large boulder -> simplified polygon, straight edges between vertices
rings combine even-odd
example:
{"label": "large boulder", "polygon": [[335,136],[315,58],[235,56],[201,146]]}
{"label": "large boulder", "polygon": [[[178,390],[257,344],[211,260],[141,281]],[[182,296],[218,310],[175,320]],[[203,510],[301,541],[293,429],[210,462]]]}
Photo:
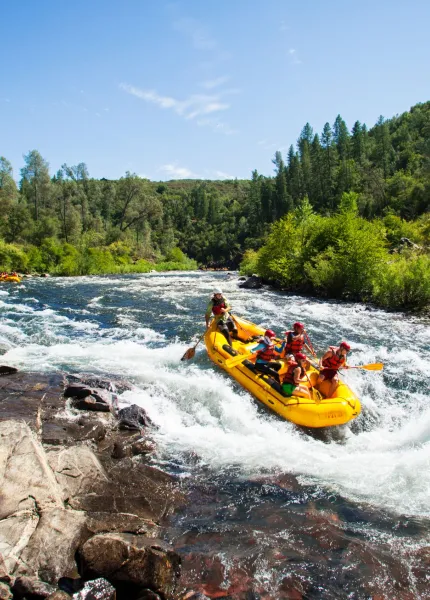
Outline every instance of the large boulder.
{"label": "large boulder", "polygon": [[113,379],[101,377],[97,375],[81,374],[77,374],[75,375],[68,375],[67,379],[71,384],[75,383],[82,384],[90,388],[94,388],[103,389],[115,393],[120,394],[125,391],[129,391],[133,389],[133,387],[130,383],[119,377]]}
{"label": "large boulder", "polygon": [[67,500],[72,497],[89,493],[95,486],[108,482],[109,479],[102,466],[90,448],[83,446],[72,447],[47,451],[47,457],[50,466],[62,491],[62,496],[63,500]]}
{"label": "large boulder", "polygon": [[26,424],[14,421],[0,422],[0,488],[1,492],[0,515],[0,548],[7,574],[13,578],[23,576],[40,578],[49,583],[55,583],[60,576],[75,573],[76,567],[74,556],[78,548],[86,537],[85,522],[87,517],[82,512],[65,508],[62,490],[55,477],[42,447]]}
{"label": "large boulder", "polygon": [[12,592],[9,586],[5,583],[0,581],[0,600],[12,600],[13,596]]}
{"label": "large boulder", "polygon": [[56,591],[56,588],[52,585],[35,578],[29,577],[17,577],[12,588],[14,597],[18,600],[28,597],[37,600],[41,599],[42,600],[48,597]]}
{"label": "large boulder", "polygon": [[248,289],[260,289],[263,285],[261,278],[256,275],[252,275],[245,281],[239,284],[239,288]]}
{"label": "large boulder", "polygon": [[144,409],[135,404],[128,406],[123,408],[119,410],[117,415],[120,429],[141,430],[149,426],[154,425],[152,421],[149,417]]}
{"label": "large boulder", "polygon": [[66,388],[64,392],[64,397],[72,399],[72,407],[83,410],[107,412],[116,410],[117,406],[117,395],[102,389],[93,388],[81,383],[73,383]]}
{"label": "large boulder", "polygon": [[18,372],[18,370],[17,368],[4,365],[0,365],[0,376],[9,375],[14,374]]}
{"label": "large boulder", "polygon": [[113,582],[125,582],[139,587],[146,588],[158,594],[163,598],[168,598],[174,594],[180,574],[180,557],[166,544],[160,540],[149,539],[142,536],[135,536],[131,534],[108,533],[94,536],[85,543],[80,551],[83,573],[85,577],[98,576],[107,578]]}

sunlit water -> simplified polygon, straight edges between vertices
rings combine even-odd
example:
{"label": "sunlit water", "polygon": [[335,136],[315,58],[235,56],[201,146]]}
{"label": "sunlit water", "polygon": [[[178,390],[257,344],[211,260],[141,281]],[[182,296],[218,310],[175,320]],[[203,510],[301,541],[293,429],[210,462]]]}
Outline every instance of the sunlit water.
{"label": "sunlit water", "polygon": [[[120,375],[134,382],[136,390],[122,394],[120,401],[141,404],[160,427],[154,435],[158,443],[157,462],[183,478],[197,481],[204,486],[216,484],[222,500],[234,493],[240,505],[254,504],[256,487],[290,476],[294,477],[302,498],[322,499],[325,504],[378,515],[371,524],[360,526],[361,535],[401,552],[428,545],[427,526],[430,515],[430,401],[428,375],[430,368],[430,329],[427,323],[399,314],[370,309],[358,304],[340,304],[278,293],[270,290],[250,291],[239,289],[237,278],[223,273],[177,273],[130,276],[30,279],[19,285],[3,284],[0,288],[0,346],[7,350],[2,362],[27,370],[81,372]],[[211,365],[202,343],[193,361],[182,363],[179,358],[203,330],[205,307],[213,287],[221,285],[236,313],[282,334],[296,320],[304,321],[314,345],[319,352],[345,338],[353,347],[350,364],[384,362],[384,372],[350,370],[344,377],[362,400],[363,414],[352,424],[325,436],[311,435],[267,412],[225,374]],[[394,526],[403,520],[420,524],[417,530],[397,536],[386,524],[386,519]],[[285,502],[279,486],[270,501],[280,508]],[[275,526],[266,530],[266,540],[279,534]],[[260,564],[262,574],[271,569]]]}

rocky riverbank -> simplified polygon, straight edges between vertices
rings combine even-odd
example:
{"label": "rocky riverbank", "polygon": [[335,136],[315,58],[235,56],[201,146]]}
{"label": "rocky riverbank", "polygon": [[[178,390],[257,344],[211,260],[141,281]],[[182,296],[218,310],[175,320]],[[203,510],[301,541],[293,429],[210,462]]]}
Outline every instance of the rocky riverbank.
{"label": "rocky riverbank", "polygon": [[77,378],[67,379],[61,374],[46,375],[26,373],[13,373],[0,378],[0,598],[65,600],[72,597],[77,600],[91,599],[164,600],[175,598],[181,570],[181,558],[158,536],[160,525],[184,500],[180,485],[175,478],[150,465],[148,457],[155,448],[151,440],[152,424],[144,411],[136,405],[117,410],[115,392],[130,387],[126,382]]}

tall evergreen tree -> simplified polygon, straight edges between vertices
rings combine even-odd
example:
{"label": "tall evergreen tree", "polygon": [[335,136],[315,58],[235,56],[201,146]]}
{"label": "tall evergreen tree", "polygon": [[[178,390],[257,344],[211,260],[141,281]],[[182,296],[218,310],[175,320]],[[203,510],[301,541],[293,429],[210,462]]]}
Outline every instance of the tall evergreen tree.
{"label": "tall evergreen tree", "polygon": [[33,150],[24,156],[25,165],[21,170],[21,177],[20,188],[29,203],[33,205],[33,216],[36,222],[39,218],[40,209],[48,204],[50,191],[49,164],[45,161],[37,150]]}

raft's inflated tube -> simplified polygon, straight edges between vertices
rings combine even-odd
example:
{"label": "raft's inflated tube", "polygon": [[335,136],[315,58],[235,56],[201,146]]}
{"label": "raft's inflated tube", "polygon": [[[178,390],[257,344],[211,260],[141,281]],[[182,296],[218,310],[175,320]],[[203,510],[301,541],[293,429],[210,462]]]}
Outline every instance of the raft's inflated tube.
{"label": "raft's inflated tube", "polygon": [[[256,345],[255,341],[249,344],[242,341],[254,337],[262,336],[265,330],[249,322],[235,317],[239,340],[233,340],[234,354],[226,343],[226,339],[218,329],[215,320],[205,334],[205,343],[209,356],[214,363],[226,371],[239,383],[254,396],[281,417],[298,425],[314,428],[318,428],[345,424],[358,416],[361,411],[361,405],[359,400],[349,387],[341,380],[336,391],[336,397],[332,398],[323,397],[321,401],[297,396],[286,397],[271,378],[254,371],[252,363],[244,358],[244,361],[230,368],[226,367],[226,361],[237,353],[248,355],[251,349]],[[307,373],[313,385],[319,375],[316,369],[310,365]],[[319,386],[319,390],[324,397],[330,382],[324,382]]]}

